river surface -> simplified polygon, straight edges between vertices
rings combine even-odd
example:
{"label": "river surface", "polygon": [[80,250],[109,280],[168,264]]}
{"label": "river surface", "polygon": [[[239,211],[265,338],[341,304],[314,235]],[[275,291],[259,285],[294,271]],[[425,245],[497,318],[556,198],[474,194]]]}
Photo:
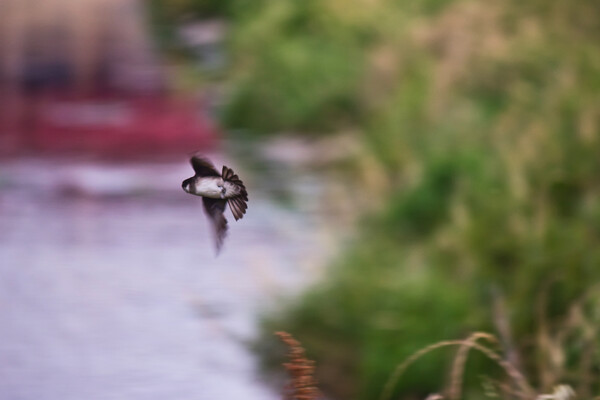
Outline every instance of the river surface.
{"label": "river surface", "polygon": [[[200,199],[182,192],[180,182],[193,174],[186,160],[154,164],[111,164],[82,161],[22,159],[0,163],[0,399],[12,400],[189,399],[229,399],[268,400],[280,398],[278,392],[265,384],[257,372],[257,361],[246,345],[257,333],[257,312],[276,303],[279,296],[299,290],[319,272],[328,249],[319,219],[310,200],[319,184],[305,176],[305,187],[295,191],[306,198],[301,208],[286,207],[261,192],[260,178],[243,173],[239,165],[226,160],[245,181],[250,195],[249,210],[243,220],[235,222],[228,210],[229,234],[221,253],[217,258]],[[219,168],[223,158],[217,155],[215,161]]]}

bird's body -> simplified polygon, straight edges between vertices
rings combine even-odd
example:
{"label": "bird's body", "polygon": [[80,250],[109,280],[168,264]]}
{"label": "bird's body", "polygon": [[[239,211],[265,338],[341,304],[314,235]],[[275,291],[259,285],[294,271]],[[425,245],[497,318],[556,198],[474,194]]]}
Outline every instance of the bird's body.
{"label": "bird's body", "polygon": [[224,216],[225,207],[228,203],[236,221],[244,217],[247,207],[248,196],[244,184],[230,168],[223,166],[222,173],[218,173],[210,162],[198,157],[192,157],[191,163],[195,171],[195,176],[187,179],[182,182],[182,188],[186,192],[203,198],[203,204],[206,212],[212,223],[215,232],[217,251],[221,248],[227,229],[227,221]]}
{"label": "bird's body", "polygon": [[225,198],[223,188],[224,190],[224,183],[222,177],[199,177],[197,176],[192,179],[187,190],[184,186],[185,191],[191,194],[204,197],[219,199]]}
{"label": "bird's body", "polygon": [[228,181],[224,181],[222,177],[209,177],[194,177],[189,186],[189,190],[183,189],[191,194],[204,197],[219,199],[225,199],[234,198],[242,194],[242,188],[240,186]]}

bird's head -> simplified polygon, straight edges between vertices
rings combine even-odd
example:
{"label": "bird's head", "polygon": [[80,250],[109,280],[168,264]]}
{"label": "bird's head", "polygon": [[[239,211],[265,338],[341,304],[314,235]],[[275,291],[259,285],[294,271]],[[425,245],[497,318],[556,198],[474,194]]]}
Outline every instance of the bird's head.
{"label": "bird's head", "polygon": [[190,188],[193,178],[188,178],[182,182],[182,188],[185,192],[190,193]]}

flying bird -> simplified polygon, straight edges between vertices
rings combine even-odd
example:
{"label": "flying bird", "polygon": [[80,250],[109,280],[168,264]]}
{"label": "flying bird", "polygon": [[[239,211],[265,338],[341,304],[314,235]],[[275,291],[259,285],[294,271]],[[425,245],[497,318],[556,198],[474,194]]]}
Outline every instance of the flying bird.
{"label": "flying bird", "polygon": [[192,166],[195,172],[194,176],[184,180],[182,183],[182,187],[185,192],[202,197],[204,209],[212,224],[215,236],[217,253],[220,251],[228,228],[226,219],[224,215],[226,204],[228,204],[236,221],[242,218],[246,212],[247,208],[248,195],[245,187],[243,183],[235,173],[230,168],[223,166],[221,174],[219,174],[211,162],[203,158],[193,156],[190,160]]}

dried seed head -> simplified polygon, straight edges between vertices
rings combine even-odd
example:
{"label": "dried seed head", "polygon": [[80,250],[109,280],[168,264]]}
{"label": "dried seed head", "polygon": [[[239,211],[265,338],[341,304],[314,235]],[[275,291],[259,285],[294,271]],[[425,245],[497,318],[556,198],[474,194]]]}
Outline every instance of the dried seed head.
{"label": "dried seed head", "polygon": [[290,362],[283,364],[291,378],[289,383],[286,387],[285,394],[285,400],[316,400],[322,396],[317,388],[317,382],[314,377],[315,365],[314,361],[307,359],[304,348],[302,348],[300,343],[289,334],[285,332],[275,332],[289,349],[288,357]]}

